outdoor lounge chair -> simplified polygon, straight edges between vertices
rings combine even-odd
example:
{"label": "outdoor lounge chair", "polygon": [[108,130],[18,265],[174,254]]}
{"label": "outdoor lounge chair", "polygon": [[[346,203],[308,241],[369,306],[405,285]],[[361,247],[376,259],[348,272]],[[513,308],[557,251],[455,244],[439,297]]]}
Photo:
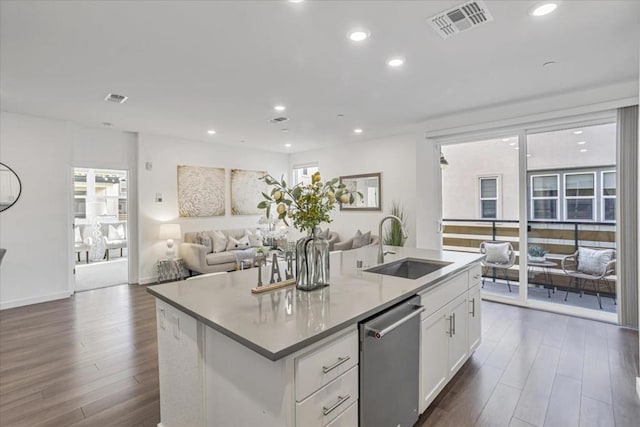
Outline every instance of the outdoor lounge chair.
{"label": "outdoor lounge chair", "polygon": [[[508,269],[514,265],[515,261],[515,252],[510,242],[492,241],[485,241],[480,244],[480,253],[486,256],[482,258],[481,263],[483,268],[482,281],[482,286],[484,289],[485,281],[485,277],[495,277],[498,270],[502,270],[510,293],[511,292],[511,288],[508,276]],[[493,269],[493,274],[489,274],[491,269]]]}
{"label": "outdoor lounge chair", "polygon": [[[581,247],[574,254],[567,256],[562,259],[561,266],[563,270],[571,279],[564,300],[567,301],[569,290],[574,282],[581,298],[583,294],[585,282],[589,281],[593,282],[600,309],[602,309],[602,304],[600,294],[600,284],[607,285],[607,290],[611,291],[610,284],[606,278],[615,274],[616,252],[614,249],[593,249]],[[614,305],[616,302],[614,297]]]}

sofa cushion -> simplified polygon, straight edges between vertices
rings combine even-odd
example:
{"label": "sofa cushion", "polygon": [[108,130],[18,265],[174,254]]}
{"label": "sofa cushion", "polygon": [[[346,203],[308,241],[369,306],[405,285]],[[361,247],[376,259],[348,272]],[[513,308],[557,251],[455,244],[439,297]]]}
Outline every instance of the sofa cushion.
{"label": "sofa cushion", "polygon": [[207,265],[213,265],[229,263],[236,263],[236,255],[232,252],[220,252],[218,253],[213,253],[207,254],[205,258]]}
{"label": "sofa cushion", "polygon": [[212,239],[212,248],[214,253],[222,252],[226,250],[228,242],[227,236],[223,232],[218,230],[211,231],[209,234]]}
{"label": "sofa cushion", "polygon": [[580,272],[593,275],[601,275],[604,271],[608,262],[612,260],[614,251],[611,249],[598,250],[580,247],[578,251],[578,266],[577,268]]}
{"label": "sofa cushion", "polygon": [[108,239],[111,240],[123,240],[127,237],[125,237],[124,225],[122,224],[116,225],[118,226],[110,225],[108,227]]}
{"label": "sofa cushion", "polygon": [[233,237],[229,236],[228,238],[228,242],[226,248],[227,251],[236,250],[246,249],[250,247],[249,237],[245,236],[241,237],[240,239],[236,239]]}
{"label": "sofa cushion", "polygon": [[263,242],[262,237],[259,231],[254,231],[253,233],[250,229],[245,229],[245,236],[248,237],[250,244],[251,247],[259,247],[263,246]]}
{"label": "sofa cushion", "polygon": [[352,245],[352,249],[354,249],[369,245],[371,241],[371,231],[369,231],[365,233],[363,233],[359,230],[357,230],[356,234],[354,237]]}
{"label": "sofa cushion", "polygon": [[204,232],[198,232],[196,235],[195,239],[195,243],[198,244],[203,245],[205,248],[205,253],[209,253],[213,252],[213,244],[212,239],[208,233]]}

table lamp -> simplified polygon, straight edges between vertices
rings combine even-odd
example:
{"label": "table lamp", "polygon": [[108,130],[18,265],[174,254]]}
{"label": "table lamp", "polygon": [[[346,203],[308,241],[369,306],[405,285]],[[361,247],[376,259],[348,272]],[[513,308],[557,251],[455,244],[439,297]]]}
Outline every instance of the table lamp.
{"label": "table lamp", "polygon": [[175,258],[174,242],[173,239],[181,239],[181,229],[180,224],[160,224],[159,237],[162,241],[166,239],[167,248],[166,255],[169,259]]}

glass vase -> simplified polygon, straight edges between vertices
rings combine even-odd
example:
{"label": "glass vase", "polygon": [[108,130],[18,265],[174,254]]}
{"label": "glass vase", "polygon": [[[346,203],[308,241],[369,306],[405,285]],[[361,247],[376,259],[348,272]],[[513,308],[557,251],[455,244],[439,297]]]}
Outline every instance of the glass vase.
{"label": "glass vase", "polygon": [[327,239],[319,236],[319,228],[315,227],[306,237],[299,239],[296,245],[296,285],[298,289],[309,291],[329,285],[330,274],[329,263],[329,244]]}

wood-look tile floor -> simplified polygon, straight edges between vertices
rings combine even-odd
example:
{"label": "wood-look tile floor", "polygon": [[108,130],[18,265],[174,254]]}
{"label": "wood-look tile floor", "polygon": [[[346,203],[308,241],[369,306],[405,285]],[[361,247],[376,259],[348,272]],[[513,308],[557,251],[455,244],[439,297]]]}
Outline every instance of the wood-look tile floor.
{"label": "wood-look tile floor", "polygon": [[[159,393],[154,301],[143,286],[124,285],[80,293],[69,299],[8,310],[0,311],[0,426],[116,426],[155,427],[159,421]],[[638,374],[638,333],[611,325],[493,303],[483,302],[483,344],[420,419],[417,426],[587,426],[639,426],[640,403],[635,392],[635,378]]]}

